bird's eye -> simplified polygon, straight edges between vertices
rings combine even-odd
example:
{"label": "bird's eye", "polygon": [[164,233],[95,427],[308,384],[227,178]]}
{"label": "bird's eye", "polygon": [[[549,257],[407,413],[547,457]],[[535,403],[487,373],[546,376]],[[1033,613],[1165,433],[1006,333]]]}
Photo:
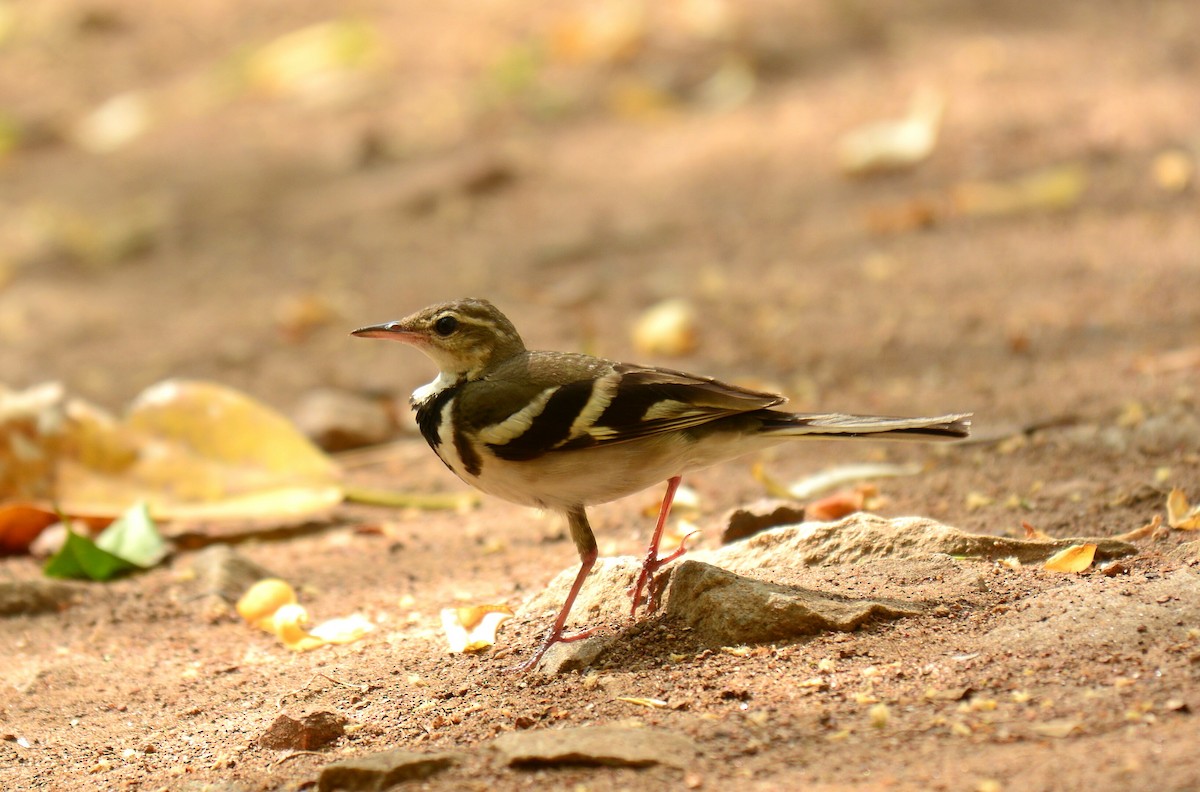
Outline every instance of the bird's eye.
{"label": "bird's eye", "polygon": [[458,327],[459,323],[456,317],[449,314],[438,319],[434,324],[434,329],[437,334],[444,337],[451,335]]}

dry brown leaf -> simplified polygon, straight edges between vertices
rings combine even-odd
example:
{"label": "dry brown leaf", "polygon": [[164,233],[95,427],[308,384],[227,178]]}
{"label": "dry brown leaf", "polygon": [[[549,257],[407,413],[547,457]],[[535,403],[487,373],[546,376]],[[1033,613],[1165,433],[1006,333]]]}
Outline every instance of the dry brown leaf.
{"label": "dry brown leaf", "polygon": [[851,514],[865,510],[868,499],[877,495],[877,489],[871,485],[861,485],[855,488],[841,491],[809,503],[804,506],[805,521],[832,522]]}
{"label": "dry brown leaf", "polygon": [[12,503],[0,505],[0,555],[27,553],[31,544],[44,529],[59,521],[59,517],[53,512],[27,503]]}
{"label": "dry brown leaf", "polygon": [[1039,530],[1027,521],[1022,521],[1021,525],[1024,531],[1025,538],[1028,539],[1042,541],[1052,541],[1052,537]]}
{"label": "dry brown leaf", "polygon": [[1139,528],[1117,535],[1111,538],[1121,541],[1130,542],[1150,536],[1162,526],[1162,514],[1155,514],[1152,519],[1151,522]]}
{"label": "dry brown leaf", "polygon": [[451,653],[467,653],[480,651],[488,648],[495,644],[497,630],[502,623],[514,614],[507,605],[485,604],[443,609],[440,615]]}
{"label": "dry brown leaf", "polygon": [[1097,546],[1090,544],[1072,545],[1053,555],[1046,561],[1044,568],[1051,571],[1066,572],[1081,572],[1089,568],[1093,562]]}
{"label": "dry brown leaf", "polygon": [[1200,529],[1200,503],[1195,507],[1191,507],[1185,494],[1178,488],[1173,488],[1167,497],[1167,522],[1171,528],[1179,530],[1195,530]]}

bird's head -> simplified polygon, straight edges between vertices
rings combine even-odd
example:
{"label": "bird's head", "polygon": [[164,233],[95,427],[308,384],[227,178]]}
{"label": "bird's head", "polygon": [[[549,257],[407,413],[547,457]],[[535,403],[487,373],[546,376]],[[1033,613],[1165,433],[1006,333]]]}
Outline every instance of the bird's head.
{"label": "bird's head", "polygon": [[472,379],[491,366],[524,351],[525,346],[513,324],[491,303],[482,299],[469,298],[429,306],[402,319],[357,329],[351,334],[360,337],[390,339],[414,346],[426,354],[446,377]]}

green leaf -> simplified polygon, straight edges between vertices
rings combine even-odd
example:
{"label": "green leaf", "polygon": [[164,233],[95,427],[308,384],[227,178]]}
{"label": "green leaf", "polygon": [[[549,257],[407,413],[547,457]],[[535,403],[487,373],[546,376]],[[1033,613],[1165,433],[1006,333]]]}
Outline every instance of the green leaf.
{"label": "green leaf", "polygon": [[44,574],[49,577],[106,581],[124,572],[134,569],[135,565],[98,547],[91,539],[69,531],[63,547],[47,561],[43,568]]}
{"label": "green leaf", "polygon": [[160,562],[167,552],[167,546],[150,516],[146,504],[142,502],[130,508],[101,533],[95,541],[69,530],[66,541],[60,551],[48,560],[42,570],[49,577],[107,581],[120,574],[141,568],[149,568]]}
{"label": "green leaf", "polygon": [[167,553],[167,545],[157,529],[145,502],[139,502],[125,512],[97,537],[95,544],[98,548],[141,568],[149,568],[158,564]]}

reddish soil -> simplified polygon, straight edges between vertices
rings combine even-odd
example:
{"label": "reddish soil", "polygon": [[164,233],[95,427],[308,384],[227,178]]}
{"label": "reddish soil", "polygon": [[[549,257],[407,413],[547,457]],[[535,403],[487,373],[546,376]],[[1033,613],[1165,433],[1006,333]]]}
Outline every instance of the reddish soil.
{"label": "reddish soil", "polygon": [[[435,373],[414,351],[349,338],[348,330],[455,296],[488,296],[514,319],[530,344],[664,364],[786,392],[796,409],[903,414],[973,411],[979,443],[950,447],[796,442],[762,457],[776,479],[794,480],[835,464],[881,459],[924,463],[924,474],[880,482],[883,515],[923,514],[971,532],[1016,535],[1023,519],[1054,536],[1113,536],[1148,523],[1173,485],[1200,499],[1197,348],[1200,338],[1200,205],[1196,185],[1163,172],[1200,157],[1200,6],[1190,2],[1047,3],[729,3],[734,18],[705,38],[683,12],[654,11],[628,47],[605,58],[570,49],[584,4],[354,3],[354,13],[377,28],[387,54],[366,86],[321,104],[255,90],[169,110],[145,135],[105,155],[81,150],[66,132],[102,100],[135,88],[172,96],[274,37],[339,13],[333,4],[61,2],[0,7],[18,21],[0,40],[0,117],[24,131],[0,166],[0,380],[12,388],[58,378],[73,393],[117,410],[142,388],[171,375],[221,380],[288,412],[317,386],[404,396]],[[200,598],[187,575],[191,551],[144,575],[89,587],[84,600],[60,613],[0,620],[0,785],[7,789],[305,789],[331,760],[391,748],[465,753],[462,764],[418,785],[434,789],[579,788],[1073,790],[1200,789],[1194,712],[1200,708],[1200,591],[1182,531],[1143,540],[1124,573],[1068,575],[961,559],[792,570],[781,583],[939,604],[924,615],[855,632],[733,652],[703,650],[658,619],[606,625],[628,643],[598,676],[516,677],[503,670],[536,646],[543,620],[506,624],[494,654],[447,655],[437,612],[458,602],[521,602],[576,558],[557,520],[488,499],[467,514],[348,507],[321,530],[241,543],[239,551],[297,584],[315,618],[363,612],[381,627],[361,643],[296,655]],[[507,730],[639,723],[691,736],[702,752],[690,768],[505,768],[485,744]],[[856,181],[839,174],[833,154],[841,132],[903,111],[918,86],[935,85],[949,99],[939,141],[931,158],[906,173]],[[1081,169],[1087,186],[1071,205],[983,216],[953,209],[964,182],[1010,180],[1067,166]],[[651,303],[686,297],[703,316],[695,353],[649,360],[630,344],[631,321]],[[387,463],[353,470],[354,480],[421,492],[462,488],[414,436],[406,437]],[[350,718],[351,732],[330,749],[287,756],[256,742],[276,716],[324,710]],[[692,477],[708,546],[718,541],[724,511],[763,495],[746,459]],[[591,510],[603,554],[639,553],[657,492]],[[704,80],[731,61],[756,78],[749,98],[717,91],[727,108],[704,105]],[[0,559],[0,578],[36,578],[38,561]],[[632,695],[667,701],[656,710],[617,700]]]}

